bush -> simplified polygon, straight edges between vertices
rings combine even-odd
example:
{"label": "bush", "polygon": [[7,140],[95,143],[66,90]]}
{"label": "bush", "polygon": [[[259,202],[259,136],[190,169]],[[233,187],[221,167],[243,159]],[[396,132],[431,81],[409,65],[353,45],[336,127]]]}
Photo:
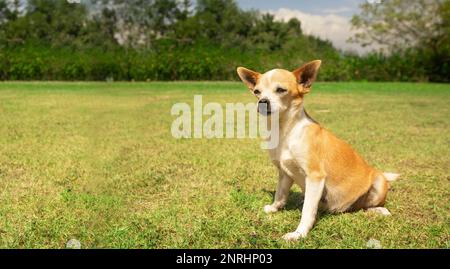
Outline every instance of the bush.
{"label": "bush", "polygon": [[[153,49],[143,50],[127,50],[121,47],[105,50],[95,48],[79,50],[72,48],[52,48],[40,45],[28,45],[5,49],[0,52],[0,80],[91,80],[95,81],[116,80],[133,80],[137,81],[162,80],[237,80],[236,66],[244,66],[262,72],[275,68],[295,69],[305,62],[316,59],[321,59],[323,63],[318,79],[324,81],[347,81],[351,80],[382,81],[428,81],[431,73],[435,75],[434,80],[445,80],[430,67],[417,52],[413,51],[395,53],[388,57],[379,53],[372,53],[362,57],[349,54],[340,54],[331,45],[319,40],[315,41],[308,37],[302,37],[292,43],[285,44],[282,49],[270,52],[263,49],[254,49],[226,48],[202,42],[187,46],[179,45],[166,41],[156,45]],[[440,72],[445,75],[445,70]]]}

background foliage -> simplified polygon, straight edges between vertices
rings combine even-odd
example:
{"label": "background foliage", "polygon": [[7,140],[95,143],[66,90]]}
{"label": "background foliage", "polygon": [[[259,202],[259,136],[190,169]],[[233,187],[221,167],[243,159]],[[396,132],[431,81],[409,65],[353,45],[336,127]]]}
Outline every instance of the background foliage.
{"label": "background foliage", "polygon": [[336,81],[345,80],[439,81],[448,82],[450,70],[449,28],[450,20],[449,1],[433,0],[387,0],[376,6],[367,4],[361,5],[361,14],[352,19],[353,26],[360,30],[351,41],[366,45],[376,43],[383,45],[387,48],[384,52],[375,52],[362,56],[349,52],[338,51],[329,41],[301,33],[301,21],[294,19],[284,22],[276,21],[272,15],[253,11],[242,11],[233,0],[198,0],[194,7],[190,1],[164,0],[99,0],[83,1],[79,4],[71,4],[63,0],[0,0],[0,80],[225,80],[236,79],[235,70],[238,65],[262,71],[277,67],[294,69],[306,61],[320,58],[324,62],[319,79]]}

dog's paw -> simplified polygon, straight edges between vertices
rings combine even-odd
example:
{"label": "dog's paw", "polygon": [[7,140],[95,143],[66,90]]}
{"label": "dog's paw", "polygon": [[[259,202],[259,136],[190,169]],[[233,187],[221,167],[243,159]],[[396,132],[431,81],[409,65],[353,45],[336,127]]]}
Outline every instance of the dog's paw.
{"label": "dog's paw", "polygon": [[264,212],[267,214],[274,213],[278,211],[278,210],[275,206],[271,205],[265,205],[264,208]]}
{"label": "dog's paw", "polygon": [[282,238],[286,241],[296,241],[300,239],[301,238],[305,238],[307,234],[302,232],[295,231],[295,232],[288,233],[283,236]]}
{"label": "dog's paw", "polygon": [[367,212],[371,212],[385,216],[390,216],[391,214],[389,210],[387,208],[383,207],[372,207],[374,208],[369,208],[368,207]]}

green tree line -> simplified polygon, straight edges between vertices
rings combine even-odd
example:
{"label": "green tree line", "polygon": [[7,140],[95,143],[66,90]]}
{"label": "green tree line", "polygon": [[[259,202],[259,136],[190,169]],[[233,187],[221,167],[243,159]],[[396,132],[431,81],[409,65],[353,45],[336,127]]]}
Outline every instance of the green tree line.
{"label": "green tree line", "polygon": [[[261,71],[277,67],[293,69],[305,62],[315,59],[323,59],[323,67],[318,79],[328,81],[352,80],[439,81],[449,81],[449,2],[437,0],[426,5],[434,8],[431,12],[436,21],[433,25],[432,43],[426,36],[408,44],[395,43],[396,36],[389,38],[395,45],[380,42],[375,38],[398,26],[395,22],[384,25],[385,30],[379,31],[382,27],[375,25],[381,18],[388,22],[391,17],[388,13],[404,13],[406,9],[396,10],[389,9],[390,5],[398,6],[406,0],[383,0],[381,7],[387,9],[380,14],[379,8],[372,11],[373,6],[361,5],[361,16],[356,16],[351,20],[354,27],[361,30],[351,41],[364,45],[377,42],[389,48],[390,53],[374,52],[363,56],[338,50],[328,41],[301,32],[301,21],[294,19],[284,22],[275,20],[274,15],[261,13],[255,10],[247,11],[241,10],[233,0],[197,0],[195,4],[188,0],[93,0],[74,3],[64,0],[0,0],[0,80],[134,80],[138,81],[157,80],[231,80],[236,79],[235,70],[237,66],[245,66]],[[415,28],[411,22],[418,19],[412,15],[396,18],[409,26]],[[427,24],[419,27],[431,27]],[[418,11],[410,9],[410,13]]]}

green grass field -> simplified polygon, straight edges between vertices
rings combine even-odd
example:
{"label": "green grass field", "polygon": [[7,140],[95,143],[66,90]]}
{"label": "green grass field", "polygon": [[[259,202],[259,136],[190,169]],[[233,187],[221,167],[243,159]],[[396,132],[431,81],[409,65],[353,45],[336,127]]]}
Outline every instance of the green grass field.
{"label": "green grass field", "polygon": [[67,241],[73,238],[79,240],[83,248],[365,248],[369,239],[379,240],[383,248],[450,248],[449,200],[450,134],[450,85],[438,84],[371,83],[317,83],[306,100],[306,108],[311,115],[338,136],[349,142],[372,165],[384,171],[400,172],[403,176],[392,186],[386,206],[393,216],[384,217],[363,212],[333,215],[322,213],[309,237],[296,243],[285,243],[280,237],[298,226],[302,193],[297,186],[293,189],[286,209],[274,215],[266,215],[261,208],[272,201],[278,175],[266,152],[261,151],[259,139],[173,139],[169,128],[175,117],[170,114],[171,106],[178,102],[193,103],[193,94],[203,94],[203,102],[254,102],[243,84],[231,82],[123,83],[0,83],[0,248],[65,248]]}

